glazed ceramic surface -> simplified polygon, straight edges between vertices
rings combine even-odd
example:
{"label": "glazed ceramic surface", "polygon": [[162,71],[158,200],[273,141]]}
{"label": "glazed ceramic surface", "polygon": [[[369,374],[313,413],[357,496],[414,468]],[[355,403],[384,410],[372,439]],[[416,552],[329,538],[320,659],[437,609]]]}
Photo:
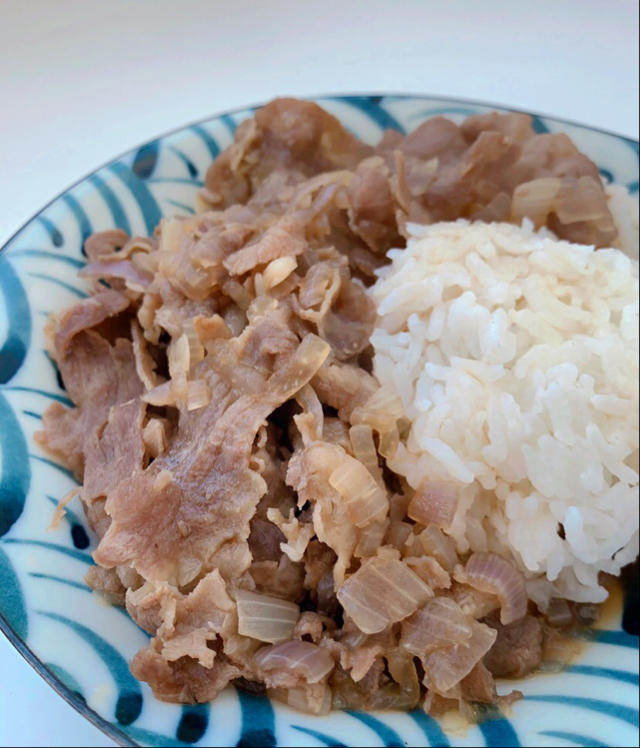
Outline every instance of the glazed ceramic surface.
{"label": "glazed ceramic surface", "polygon": [[[42,327],[48,315],[87,296],[76,271],[84,264],[83,243],[92,232],[118,227],[132,234],[150,234],[163,216],[191,214],[208,165],[231,141],[237,124],[252,114],[252,109],[229,113],[186,127],[143,145],[90,175],[51,202],[10,241],[0,255],[0,627],[20,651],[56,690],[115,740],[128,745],[360,746],[438,745],[443,746],[638,745],[638,639],[621,628],[624,600],[618,601],[599,626],[589,633],[573,663],[560,672],[541,673],[517,683],[499,683],[500,693],[519,688],[525,696],[507,715],[491,709],[479,726],[467,727],[434,720],[420,711],[405,713],[336,712],[324,717],[307,716],[264,698],[229,688],[211,705],[183,706],[161,703],[129,673],[128,662],[149,637],[121,609],[105,605],[83,582],[95,543],[76,498],[57,531],[47,531],[55,505],[75,484],[70,472],[35,445],[33,435],[41,426],[42,413],[52,401],[71,406],[55,366],[45,349]],[[442,114],[458,122],[469,115],[496,109],[492,105],[409,96],[355,96],[318,99],[356,135],[373,144],[387,127],[409,132],[428,117]],[[638,192],[638,142],[619,136],[534,115],[536,131],[566,132],[598,165],[606,178]]]}

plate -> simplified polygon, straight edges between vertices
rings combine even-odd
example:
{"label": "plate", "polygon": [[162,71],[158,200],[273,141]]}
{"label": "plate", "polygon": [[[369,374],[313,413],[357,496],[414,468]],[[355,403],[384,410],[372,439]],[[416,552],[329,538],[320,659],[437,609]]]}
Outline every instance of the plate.
{"label": "plate", "polygon": [[[558,674],[541,673],[517,683],[499,684],[499,692],[518,687],[525,696],[508,715],[492,710],[478,727],[443,724],[417,710],[412,713],[336,712],[324,717],[310,717],[262,697],[229,688],[213,704],[182,706],[161,703],[129,673],[128,662],[149,637],[119,608],[106,606],[83,582],[95,543],[76,498],[58,530],[46,531],[55,505],[75,483],[70,472],[34,445],[33,433],[40,428],[42,413],[52,401],[70,405],[54,364],[45,351],[42,328],[47,315],[86,296],[76,273],[83,264],[82,243],[92,232],[118,227],[129,233],[150,234],[162,216],[190,214],[209,162],[232,141],[237,124],[254,113],[252,108],[225,114],[185,127],[147,143],[97,170],[52,201],[8,242],[0,258],[0,372],[0,627],[20,652],[53,687],[82,714],[123,745],[285,746],[524,745],[638,745],[638,640],[621,627],[623,600],[612,601],[598,628],[590,632],[573,664]],[[430,116],[444,115],[458,122],[469,115],[501,108],[487,104],[412,96],[366,96],[325,97],[317,100],[363,140],[374,143],[387,127],[410,131]],[[535,115],[532,121],[537,132],[567,132],[607,178],[638,192],[638,142],[584,126]]]}

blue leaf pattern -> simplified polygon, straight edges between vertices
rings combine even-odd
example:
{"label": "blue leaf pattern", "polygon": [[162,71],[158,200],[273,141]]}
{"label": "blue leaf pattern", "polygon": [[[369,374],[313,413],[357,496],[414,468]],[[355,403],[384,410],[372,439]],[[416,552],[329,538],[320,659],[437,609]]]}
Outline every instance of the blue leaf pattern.
{"label": "blue leaf pattern", "polygon": [[0,548],[0,599],[0,614],[5,617],[8,623],[18,637],[24,641],[28,635],[28,617],[21,585],[7,554]]}
{"label": "blue leaf pattern", "polygon": [[9,323],[6,339],[0,349],[0,385],[9,382],[23,364],[31,339],[31,314],[27,298],[21,281],[6,256],[0,254],[0,291]]}
{"label": "blue leaf pattern", "polygon": [[15,415],[4,396],[0,391],[0,464],[1,468],[0,479],[0,536],[5,535],[21,515],[23,510],[29,488],[31,476],[27,452],[26,440]]}

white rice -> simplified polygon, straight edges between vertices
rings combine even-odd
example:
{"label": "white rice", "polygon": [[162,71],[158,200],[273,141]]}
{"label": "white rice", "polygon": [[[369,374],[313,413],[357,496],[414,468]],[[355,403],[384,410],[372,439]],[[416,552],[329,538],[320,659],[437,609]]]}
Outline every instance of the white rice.
{"label": "white rice", "polygon": [[461,499],[450,531],[461,553],[471,549],[511,554],[528,578],[529,595],[543,605],[553,594],[580,601],[601,602],[607,595],[597,580],[600,570],[615,574],[638,554],[638,263],[617,249],[599,250],[558,240],[547,231],[535,232],[528,221],[523,225],[471,223],[463,220],[429,226],[411,225],[407,249],[390,251],[392,264],[382,269],[372,292],[380,317],[373,335],[375,375],[399,396],[410,425],[390,466],[416,488],[428,477],[458,481]]}

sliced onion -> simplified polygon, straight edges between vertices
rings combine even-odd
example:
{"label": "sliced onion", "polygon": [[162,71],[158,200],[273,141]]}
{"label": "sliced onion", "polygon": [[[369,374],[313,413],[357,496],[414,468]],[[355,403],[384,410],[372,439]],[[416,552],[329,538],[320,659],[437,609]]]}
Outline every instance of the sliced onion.
{"label": "sliced onion", "polygon": [[376,482],[363,464],[350,456],[346,456],[330,475],[329,480],[330,485],[345,499],[347,509],[352,520],[357,527],[361,528],[372,522],[382,521],[388,509],[388,500],[384,491]]}
{"label": "sliced onion", "polygon": [[450,647],[452,645],[469,643],[472,633],[472,619],[464,613],[460,607],[454,600],[444,597],[436,597],[402,623],[402,629],[400,645],[415,656],[422,657],[437,649]]}
{"label": "sliced onion", "polygon": [[337,596],[344,609],[361,631],[368,634],[380,632],[390,624],[406,618],[433,596],[431,589],[401,561],[396,559],[375,557],[364,562],[360,569],[348,578],[339,589]]}
{"label": "sliced onion", "polygon": [[468,584],[482,591],[494,594],[498,597],[501,607],[500,619],[502,624],[506,625],[522,618],[527,613],[527,595],[523,576],[514,566],[504,559],[494,554],[488,553],[474,553],[467,561],[464,572]]}
{"label": "sliced onion", "polygon": [[378,485],[383,486],[382,475],[378,461],[378,457],[373,437],[373,431],[370,425],[366,424],[359,424],[352,426],[349,430],[349,436],[354,457],[365,466]]}
{"label": "sliced onion", "polygon": [[458,563],[458,559],[453,540],[447,536],[439,529],[434,526],[429,526],[418,535],[420,543],[426,554],[433,556],[444,569],[451,572],[456,564]]}
{"label": "sliced onion", "polygon": [[268,696],[287,704],[298,711],[319,716],[328,714],[331,709],[332,695],[331,688],[327,685],[323,683],[317,683],[312,685],[282,689],[268,689]]}
{"label": "sliced onion", "polygon": [[242,590],[236,590],[235,595],[238,611],[238,632],[242,635],[266,642],[276,644],[290,639],[299,616],[299,607],[293,603],[268,595]]}
{"label": "sliced onion", "polygon": [[389,524],[388,518],[383,521],[370,524],[361,531],[359,539],[354,551],[354,555],[358,558],[365,558],[375,556],[378,549],[382,543]]}
{"label": "sliced onion", "polygon": [[176,339],[172,340],[167,349],[167,356],[169,372],[172,378],[182,374],[187,375],[190,365],[190,353],[189,340],[187,335],[183,333]]}
{"label": "sliced onion", "polygon": [[489,651],[495,642],[498,634],[495,630],[484,624],[473,621],[471,625],[472,633],[467,642],[444,649],[437,649],[426,656],[423,660],[427,685],[442,693],[447,692],[459,683]]}
{"label": "sliced onion", "polygon": [[260,649],[255,656],[255,663],[264,672],[283,671],[300,677],[302,681],[311,684],[318,683],[334,668],[334,661],[330,654],[327,650],[309,642],[297,640],[293,640],[280,644]]}
{"label": "sliced onion", "polygon": [[263,280],[265,289],[270,290],[286,279],[297,267],[297,261],[295,257],[291,256],[285,256],[273,260],[267,265],[263,273]]}
{"label": "sliced onion", "polygon": [[211,391],[207,382],[203,379],[198,379],[187,382],[187,390],[186,403],[188,411],[196,410],[205,406],[208,405],[211,400]]}
{"label": "sliced onion", "polygon": [[146,390],[151,390],[157,385],[159,380],[155,370],[156,364],[146,346],[146,342],[141,327],[135,319],[131,319],[131,331],[136,371],[140,380],[144,385]]}
{"label": "sliced onion", "polygon": [[142,400],[152,405],[156,406],[175,405],[175,397],[172,391],[172,381],[166,381],[141,395]]}
{"label": "sliced onion", "polygon": [[495,594],[484,592],[464,584],[455,583],[452,589],[453,598],[459,605],[464,613],[475,619],[480,619],[497,609],[500,606],[500,602]]}
{"label": "sliced onion", "polygon": [[562,628],[572,625],[574,619],[571,609],[567,600],[560,598],[552,598],[549,602],[549,604],[545,613],[545,617],[551,626]]}
{"label": "sliced onion", "polygon": [[596,182],[592,177],[584,176],[576,180],[565,180],[554,202],[554,211],[562,223],[572,223],[582,221],[597,221],[610,215],[608,210],[606,197],[601,185]]}
{"label": "sliced onion", "polygon": [[439,563],[433,556],[405,556],[404,561],[411,569],[433,589],[451,588],[451,578],[449,574]]}
{"label": "sliced onion", "polygon": [[427,480],[418,489],[410,501],[407,513],[410,518],[425,525],[434,525],[440,528],[448,528],[453,520],[458,504],[458,491],[455,483],[448,481],[436,481]]}
{"label": "sliced onion", "polygon": [[204,356],[204,348],[196,329],[194,319],[191,318],[184,321],[183,324],[183,331],[187,338],[189,353],[189,358],[190,366],[192,366],[196,363],[203,360]]}
{"label": "sliced onion", "polygon": [[165,423],[165,419],[155,418],[150,418],[143,429],[142,436],[143,442],[150,456],[157,457],[165,451],[167,444],[167,439]]}
{"label": "sliced onion", "polygon": [[555,198],[562,186],[562,180],[558,177],[544,177],[520,184],[515,189],[513,193],[511,212],[512,218],[519,222],[522,218],[527,217],[538,227],[543,225],[546,221],[548,214],[553,210]]}

